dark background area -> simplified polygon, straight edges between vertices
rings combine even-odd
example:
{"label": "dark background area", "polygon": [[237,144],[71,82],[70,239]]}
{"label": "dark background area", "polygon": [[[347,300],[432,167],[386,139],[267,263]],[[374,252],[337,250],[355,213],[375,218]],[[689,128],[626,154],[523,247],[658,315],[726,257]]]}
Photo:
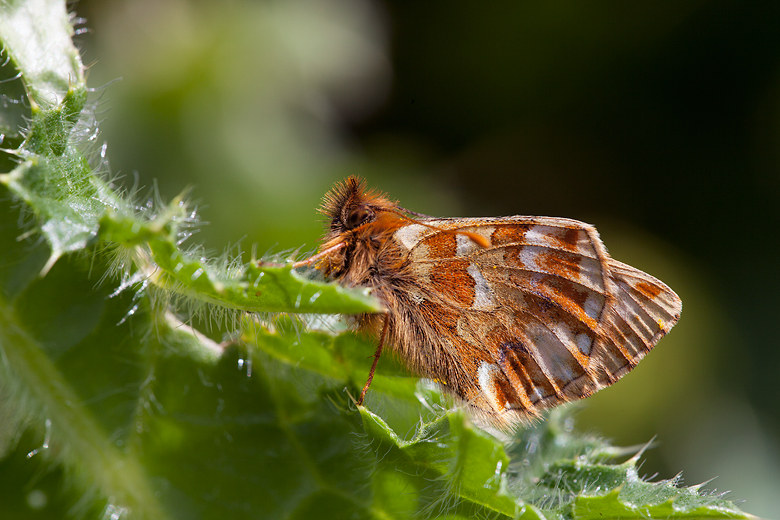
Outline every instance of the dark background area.
{"label": "dark background area", "polygon": [[113,174],[124,186],[157,184],[167,201],[192,184],[205,221],[200,240],[217,253],[241,240],[245,250],[255,242],[261,251],[315,246],[321,229],[315,209],[328,186],[350,174],[360,174],[413,211],[444,216],[548,215],[575,218],[596,224],[613,256],[666,280],[684,299],[682,321],[636,370],[620,383],[586,401],[579,415],[580,427],[600,432],[622,445],[643,444],[657,434],[660,446],[648,452],[644,471],[668,479],[683,470],[687,485],[719,476],[708,488],[733,489],[732,499],[748,499],[745,510],[771,518],[780,508],[780,375],[778,241],[780,174],[780,4],[688,1],[637,3],[421,2],[369,3],[357,1],[228,2],[84,0],[74,6],[90,31],[78,37],[94,88],[122,79],[95,92]]}

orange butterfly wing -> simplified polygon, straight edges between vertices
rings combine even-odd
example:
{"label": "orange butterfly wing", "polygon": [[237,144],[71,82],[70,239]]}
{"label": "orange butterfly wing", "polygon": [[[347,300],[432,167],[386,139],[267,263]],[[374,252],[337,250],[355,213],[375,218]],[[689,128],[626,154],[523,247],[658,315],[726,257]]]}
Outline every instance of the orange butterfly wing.
{"label": "orange butterfly wing", "polygon": [[[587,396],[612,383],[633,368],[678,320],[682,305],[678,296],[667,286],[650,275],[610,258],[592,226],[574,220],[540,217],[511,217],[475,219],[425,219],[439,230],[416,224],[403,225],[393,236],[398,247],[406,255],[408,283],[399,285],[400,307],[392,310],[397,317],[395,346],[414,369],[443,383],[445,388],[468,403],[480,415],[499,426],[508,428],[548,407]],[[471,232],[485,238],[490,247],[483,247],[463,233],[448,233],[440,230]]]}

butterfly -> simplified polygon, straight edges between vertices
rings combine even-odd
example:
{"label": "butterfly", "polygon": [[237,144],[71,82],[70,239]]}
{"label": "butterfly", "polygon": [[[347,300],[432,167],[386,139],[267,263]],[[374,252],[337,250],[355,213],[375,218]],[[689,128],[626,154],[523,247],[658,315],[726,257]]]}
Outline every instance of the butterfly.
{"label": "butterfly", "polygon": [[305,261],[346,287],[369,287],[385,308],[384,314],[361,314],[354,318],[357,329],[375,334],[379,338],[371,370],[358,402],[362,405],[384,345],[388,345],[412,372],[432,380],[466,406],[475,417],[507,431],[539,416],[542,410],[585,397],[613,383],[631,370],[678,321],[682,307],[681,299],[665,284],[648,274],[611,258],[593,226],[571,219],[527,216],[487,218],[434,218],[404,209],[381,193],[368,189],[362,179],[351,177],[338,184],[324,197],[321,209],[328,227],[317,254]]}

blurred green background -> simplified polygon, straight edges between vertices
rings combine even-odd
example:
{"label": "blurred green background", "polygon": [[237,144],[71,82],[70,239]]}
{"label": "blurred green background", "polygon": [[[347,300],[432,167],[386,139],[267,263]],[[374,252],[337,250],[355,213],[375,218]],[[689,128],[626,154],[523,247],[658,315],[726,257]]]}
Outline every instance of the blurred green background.
{"label": "blurred green background", "polygon": [[600,432],[622,445],[642,444],[657,435],[659,446],[648,452],[643,472],[668,478],[683,470],[687,485],[719,477],[706,487],[729,491],[750,513],[772,518],[780,511],[780,341],[778,206],[780,191],[780,4],[694,1],[565,3],[561,2],[368,2],[357,0],[294,0],[282,2],[151,0],[83,0],[74,6],[88,30],[78,36],[103,124],[95,146],[107,141],[111,172],[124,187],[157,185],[167,201],[191,185],[202,218],[210,222],[195,238],[217,254],[240,241],[244,250],[256,243],[260,252],[315,246],[322,228],[315,207],[333,182],[358,173],[414,211],[444,216],[552,215],[595,223],[613,256],[662,278],[682,296],[684,307],[681,323],[630,376],[587,401],[578,415],[580,427]]}

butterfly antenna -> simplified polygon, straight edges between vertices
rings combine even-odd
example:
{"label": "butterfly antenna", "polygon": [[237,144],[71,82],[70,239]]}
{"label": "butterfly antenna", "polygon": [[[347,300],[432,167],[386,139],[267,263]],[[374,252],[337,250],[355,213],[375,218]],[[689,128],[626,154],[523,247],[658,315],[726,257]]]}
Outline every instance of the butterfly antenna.
{"label": "butterfly antenna", "polygon": [[304,260],[299,261],[292,264],[292,268],[296,268],[306,266],[314,263],[326,256],[346,246],[346,242],[340,242],[335,245],[324,250]]}

